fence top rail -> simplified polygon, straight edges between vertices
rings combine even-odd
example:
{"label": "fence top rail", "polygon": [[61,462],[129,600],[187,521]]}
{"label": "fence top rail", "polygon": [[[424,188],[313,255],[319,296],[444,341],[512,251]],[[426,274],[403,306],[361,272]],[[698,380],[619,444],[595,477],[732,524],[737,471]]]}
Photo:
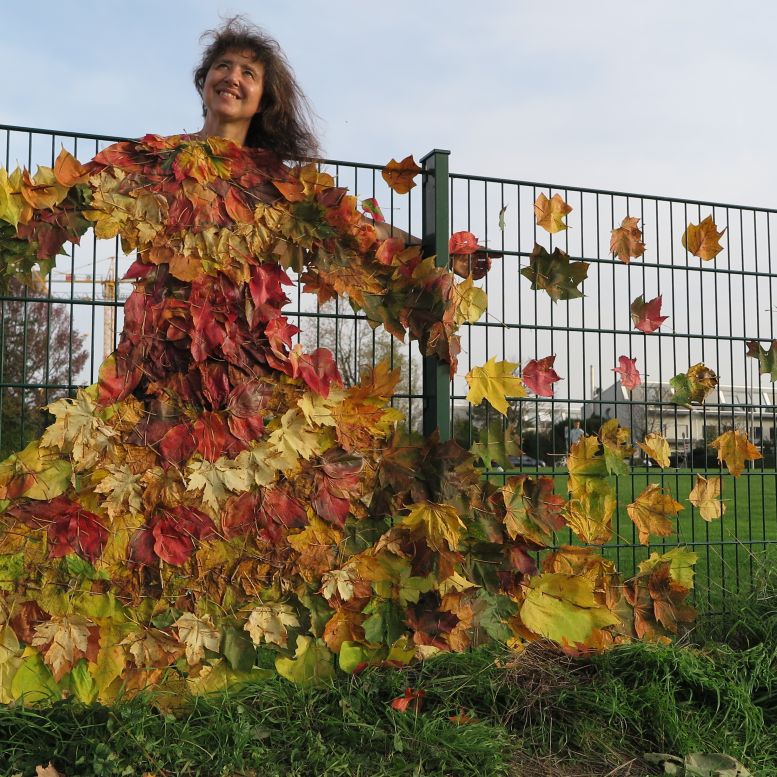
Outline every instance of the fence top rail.
{"label": "fence top rail", "polygon": [[[758,212],[769,214],[777,214],[777,209],[763,206],[755,206],[670,196],[576,186],[534,181],[451,172],[448,176],[452,179],[508,185],[529,186],[544,189],[576,192],[643,200],[702,206],[722,209]],[[98,141],[102,140],[114,142],[133,139],[125,136],[108,135],[12,125],[0,123],[0,131],[13,132],[20,132],[58,137],[80,138]],[[384,165],[333,159],[316,160],[328,165],[353,167],[378,171],[383,169]]]}

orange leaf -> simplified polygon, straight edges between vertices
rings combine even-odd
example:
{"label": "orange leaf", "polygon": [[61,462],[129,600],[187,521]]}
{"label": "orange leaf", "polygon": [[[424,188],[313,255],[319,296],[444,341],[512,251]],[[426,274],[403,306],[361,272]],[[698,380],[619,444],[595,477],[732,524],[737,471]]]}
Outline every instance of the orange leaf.
{"label": "orange leaf", "polygon": [[407,194],[416,184],[414,180],[415,176],[420,173],[422,168],[417,165],[411,154],[399,162],[392,158],[382,171],[382,176],[390,188],[398,194]]}
{"label": "orange leaf", "polygon": [[549,200],[545,194],[541,193],[535,202],[534,208],[536,223],[551,234],[566,230],[567,226],[563,219],[573,208],[567,204],[559,194],[556,194]]}
{"label": "orange leaf", "polygon": [[639,530],[639,540],[641,544],[647,545],[651,534],[659,536],[668,536],[672,533],[674,528],[672,523],[666,516],[675,515],[684,507],[676,501],[657,484],[653,483],[648,485],[635,501],[627,506],[627,513]]}
{"label": "orange leaf", "polygon": [[89,171],[87,167],[83,165],[63,147],[54,164],[54,175],[58,183],[68,187],[85,182],[89,175]]}
{"label": "orange leaf", "polygon": [[645,246],[642,240],[642,232],[638,227],[639,217],[634,217],[626,216],[623,220],[620,227],[612,230],[611,236],[610,251],[620,259],[624,263],[628,264],[631,258],[637,258],[644,255]]}
{"label": "orange leaf", "polygon": [[403,696],[395,698],[390,704],[391,708],[400,712],[406,712],[409,710],[418,714],[421,709],[425,695],[425,691],[421,690],[415,690],[412,688],[407,688]]}
{"label": "orange leaf", "polygon": [[692,254],[706,261],[713,259],[724,249],[718,241],[726,231],[726,227],[719,233],[710,214],[697,225],[689,224],[682,238],[682,245]]}
{"label": "orange leaf", "polygon": [[745,432],[735,430],[723,433],[710,443],[710,447],[718,448],[718,460],[726,465],[729,471],[735,478],[741,474],[746,461],[752,461],[763,458],[761,454],[753,444],[749,441]]}

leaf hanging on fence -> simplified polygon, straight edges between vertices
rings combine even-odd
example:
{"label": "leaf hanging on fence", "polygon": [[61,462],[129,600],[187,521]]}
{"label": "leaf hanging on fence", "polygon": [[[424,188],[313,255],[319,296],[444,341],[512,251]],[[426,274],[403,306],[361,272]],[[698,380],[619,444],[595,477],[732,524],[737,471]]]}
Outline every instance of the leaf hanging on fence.
{"label": "leaf hanging on fence", "polygon": [[620,374],[621,385],[628,390],[635,390],[641,383],[641,376],[636,366],[637,358],[631,358],[624,355],[619,356],[619,368],[613,368],[613,372]]}
{"label": "leaf hanging on fence", "polygon": [[707,396],[718,384],[717,377],[714,371],[701,362],[689,368],[688,372],[679,374],[670,379],[670,384],[674,390],[673,402],[680,405],[703,404]]}
{"label": "leaf hanging on fence", "polygon": [[466,400],[475,405],[480,405],[484,398],[501,414],[506,415],[508,407],[507,396],[518,398],[526,396],[522,380],[513,374],[519,364],[506,361],[496,361],[496,357],[491,357],[485,365],[472,368],[465,376],[469,389]]}
{"label": "leaf hanging on fence", "polygon": [[468,256],[474,253],[478,250],[478,241],[476,236],[472,233],[468,231],[459,231],[450,236],[448,249],[450,256],[459,255]]}
{"label": "leaf hanging on fence", "polygon": [[469,451],[477,458],[482,461],[483,466],[490,468],[494,463],[506,469],[510,467],[509,457],[521,455],[521,451],[514,439],[514,430],[510,427],[503,429],[499,422],[493,422],[480,430],[478,441],[473,444]]}
{"label": "leaf hanging on fence", "polygon": [[662,537],[671,535],[674,530],[674,526],[667,516],[674,516],[684,507],[657,484],[649,484],[633,503],[627,505],[627,513],[639,530],[639,540],[641,544],[647,545],[651,534]]}
{"label": "leaf hanging on fence", "polygon": [[661,316],[662,295],[657,296],[648,302],[645,302],[644,297],[641,295],[631,303],[631,316],[635,327],[647,334],[655,332],[669,316]]}
{"label": "leaf hanging on fence", "polygon": [[622,221],[621,226],[612,230],[610,245],[610,251],[624,263],[628,264],[631,258],[637,258],[643,256],[645,251],[645,245],[642,241],[642,233],[638,226],[639,218],[627,216]]}
{"label": "leaf hanging on fence", "polygon": [[498,226],[500,231],[504,232],[505,226],[505,215],[508,205],[503,205],[500,209],[498,219]]}
{"label": "leaf hanging on fence", "polygon": [[713,260],[723,249],[719,241],[726,231],[726,227],[719,233],[711,215],[709,215],[697,225],[689,224],[682,238],[682,244],[689,252],[705,261]]}
{"label": "leaf hanging on fence", "polygon": [[578,287],[587,276],[589,263],[580,261],[570,262],[568,255],[559,248],[554,249],[553,253],[549,254],[544,247],[536,243],[530,257],[530,266],[521,270],[521,274],[531,281],[533,290],[544,289],[554,302],[561,300],[568,300],[582,297],[583,293]]}
{"label": "leaf hanging on fence", "polygon": [[710,447],[717,448],[718,452],[718,460],[726,465],[730,474],[737,478],[741,473],[746,462],[761,459],[762,455],[754,445],[749,441],[746,433],[738,430],[731,430],[723,433],[710,443]]}
{"label": "leaf hanging on fence", "polygon": [[670,455],[670,449],[667,441],[660,433],[650,433],[645,436],[644,442],[638,444],[641,449],[649,456],[662,468],[668,467],[670,463],[669,457]]}
{"label": "leaf hanging on fence", "polygon": [[392,158],[388,164],[384,167],[381,173],[383,178],[390,188],[398,194],[406,194],[416,186],[414,179],[421,169],[416,163],[412,155],[409,155],[399,162]]}
{"label": "leaf hanging on fence", "polygon": [[757,358],[759,363],[759,375],[769,374],[771,382],[777,381],[777,339],[770,344],[768,351],[762,347],[758,341],[747,341],[747,356]]}
{"label": "leaf hanging on fence", "polygon": [[717,476],[707,478],[697,474],[694,487],[689,495],[689,501],[698,508],[701,516],[704,520],[709,522],[721,518],[726,509],[726,505],[720,500],[722,479]]}
{"label": "leaf hanging on fence", "polygon": [[539,359],[532,359],[525,365],[522,371],[522,378],[525,385],[539,396],[553,396],[553,383],[560,381],[561,377],[556,372],[553,367],[556,356],[555,354]]}
{"label": "leaf hanging on fence", "polygon": [[567,224],[563,221],[567,214],[573,210],[557,192],[550,200],[543,192],[537,197],[534,206],[536,224],[552,234],[567,229]]}

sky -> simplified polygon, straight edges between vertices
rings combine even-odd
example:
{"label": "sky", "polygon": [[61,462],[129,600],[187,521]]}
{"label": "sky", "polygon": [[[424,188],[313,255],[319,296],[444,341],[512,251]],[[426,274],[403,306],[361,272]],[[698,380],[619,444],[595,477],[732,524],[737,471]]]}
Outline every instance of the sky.
{"label": "sky", "polygon": [[773,35],[777,20],[777,5],[746,0],[733,4],[716,0],[588,0],[555,0],[551,3],[523,0],[354,2],[349,0],[240,1],[234,4],[211,0],[98,0],[4,0],[0,33],[0,123],[126,136],[198,130],[202,118],[190,75],[201,53],[200,34],[227,16],[241,12],[279,40],[315,110],[326,157],[379,164],[412,153],[417,159],[433,148],[449,149],[453,171],[573,186],[582,186],[768,207],[774,205],[777,158],[773,137],[777,114],[773,95],[777,74]]}

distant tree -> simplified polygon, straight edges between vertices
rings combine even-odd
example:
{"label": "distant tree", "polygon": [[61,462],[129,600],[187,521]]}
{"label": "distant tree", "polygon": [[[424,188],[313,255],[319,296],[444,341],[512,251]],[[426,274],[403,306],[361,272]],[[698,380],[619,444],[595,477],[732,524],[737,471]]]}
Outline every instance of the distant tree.
{"label": "distant tree", "polygon": [[[88,353],[84,347],[84,335],[71,326],[71,315],[67,305],[47,302],[29,302],[0,299],[0,321],[2,337],[0,344],[0,382],[4,385],[0,390],[0,455],[3,459],[23,447],[42,432],[50,417],[43,407],[56,399],[67,395],[67,389],[23,388],[21,386],[61,385],[76,381],[88,358]],[[25,287],[16,281],[12,280],[7,297],[25,297]],[[45,292],[42,287],[32,292],[30,296],[39,296]]]}

